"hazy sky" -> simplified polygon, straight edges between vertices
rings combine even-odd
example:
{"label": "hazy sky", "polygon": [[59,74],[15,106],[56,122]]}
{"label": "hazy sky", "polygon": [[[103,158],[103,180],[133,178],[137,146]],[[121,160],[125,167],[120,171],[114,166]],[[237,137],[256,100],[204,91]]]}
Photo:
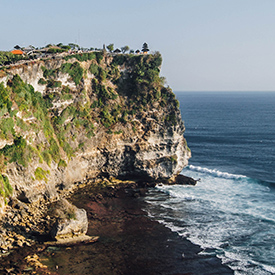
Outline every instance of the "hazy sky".
{"label": "hazy sky", "polygon": [[126,45],[135,50],[142,47],[143,42],[147,42],[151,50],[160,51],[163,57],[162,75],[166,77],[168,85],[175,91],[275,91],[275,0],[134,0],[107,0],[103,1],[85,0],[0,0],[1,21],[0,28],[0,50],[10,50],[17,44],[24,46],[32,45],[40,47],[50,43],[63,43],[76,42],[83,47],[100,47],[104,44],[114,43],[116,47],[121,47]]}

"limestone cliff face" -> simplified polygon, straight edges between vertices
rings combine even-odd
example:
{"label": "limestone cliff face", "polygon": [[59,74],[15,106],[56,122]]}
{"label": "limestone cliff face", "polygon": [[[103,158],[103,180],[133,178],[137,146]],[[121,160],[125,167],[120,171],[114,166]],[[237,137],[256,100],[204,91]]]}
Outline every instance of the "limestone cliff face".
{"label": "limestone cliff face", "polygon": [[0,180],[0,201],[2,209],[11,196],[16,197],[22,201],[31,202],[42,199],[58,199],[60,189],[70,189],[75,182],[82,182],[88,179],[103,176],[138,178],[145,180],[167,180],[178,174],[187,164],[190,153],[183,135],[184,128],[177,102],[171,90],[163,86],[162,80],[159,76],[160,55],[109,55],[103,52],[96,52],[87,54],[58,57],[47,60],[39,60],[17,65],[1,71],[0,92],[2,97],[0,105],[0,167],[2,176]]}

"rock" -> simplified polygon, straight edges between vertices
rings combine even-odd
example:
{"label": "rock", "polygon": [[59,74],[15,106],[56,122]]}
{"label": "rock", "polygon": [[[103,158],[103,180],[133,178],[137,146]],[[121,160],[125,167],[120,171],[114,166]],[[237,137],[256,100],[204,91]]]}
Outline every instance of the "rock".
{"label": "rock", "polygon": [[15,246],[22,247],[23,247],[24,243],[22,240],[17,240],[13,243]]}
{"label": "rock", "polygon": [[25,260],[29,266],[36,268],[34,269],[43,268],[47,269],[47,266],[42,264],[40,261],[40,259],[38,255],[36,254],[32,255],[30,255],[25,258]]}
{"label": "rock", "polygon": [[165,182],[167,184],[174,185],[172,184],[187,185],[196,185],[199,180],[200,182],[200,179],[196,180],[190,177],[179,174],[174,180]]}
{"label": "rock", "polygon": [[3,237],[6,236],[2,233],[0,236],[0,248],[3,250],[7,250],[8,246],[8,243],[6,238]]}
{"label": "rock", "polygon": [[84,235],[87,233],[88,227],[88,220],[86,211],[83,209],[79,209],[74,206],[68,211],[71,211],[66,213],[68,210],[68,204],[63,202],[63,207],[65,204],[63,215],[61,213],[60,217],[55,224],[50,233],[52,238],[57,240],[62,239],[68,238],[72,238],[76,236]]}
{"label": "rock", "polygon": [[18,195],[17,199],[22,202],[25,203],[30,203],[30,201],[28,197],[26,195],[25,191],[23,191]]}
{"label": "rock", "polygon": [[72,246],[80,244],[87,244],[95,242],[99,239],[99,236],[93,236],[81,235],[81,236],[71,238],[61,239],[57,240],[59,241],[51,241],[44,243],[46,245],[51,247],[54,246]]}

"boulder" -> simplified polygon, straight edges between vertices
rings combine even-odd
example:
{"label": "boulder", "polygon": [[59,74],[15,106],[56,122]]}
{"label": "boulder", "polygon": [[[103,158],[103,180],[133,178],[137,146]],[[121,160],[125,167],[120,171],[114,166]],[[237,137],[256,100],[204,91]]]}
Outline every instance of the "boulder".
{"label": "boulder", "polygon": [[[72,210],[69,212],[63,213],[59,219],[57,221],[52,229],[50,233],[52,238],[57,240],[77,237],[81,235],[85,235],[87,233],[88,227],[88,220],[86,211],[83,209],[79,209],[74,206],[70,205]],[[64,210],[67,211],[66,207]]]}
{"label": "boulder", "polygon": [[182,175],[183,174],[180,174],[176,176],[175,179],[165,182],[165,184],[169,184],[171,185],[175,184],[184,185],[196,185],[199,180],[200,182],[200,179],[196,180],[190,177]]}

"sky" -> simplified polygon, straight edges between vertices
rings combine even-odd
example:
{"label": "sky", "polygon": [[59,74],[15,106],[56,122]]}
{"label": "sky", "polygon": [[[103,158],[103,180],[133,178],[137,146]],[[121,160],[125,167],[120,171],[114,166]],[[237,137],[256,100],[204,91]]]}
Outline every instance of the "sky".
{"label": "sky", "polygon": [[93,47],[102,48],[103,44],[113,43],[118,48],[128,45],[132,50],[141,49],[143,42],[147,43],[151,52],[158,51],[162,54],[163,60],[161,75],[165,77],[169,86],[175,91],[275,91],[275,0],[134,0],[107,0],[103,1],[85,0],[38,0],[0,0],[1,21],[0,28],[0,50],[12,50],[15,45],[40,47],[52,43],[76,43],[83,47]]}

